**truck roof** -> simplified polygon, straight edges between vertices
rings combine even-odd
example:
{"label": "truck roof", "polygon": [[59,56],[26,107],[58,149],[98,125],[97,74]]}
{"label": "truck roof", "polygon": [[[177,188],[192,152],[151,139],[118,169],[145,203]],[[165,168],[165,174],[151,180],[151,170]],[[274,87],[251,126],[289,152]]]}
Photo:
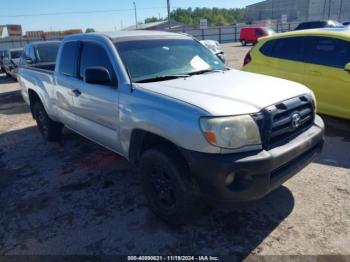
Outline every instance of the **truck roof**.
{"label": "truck roof", "polygon": [[65,39],[73,38],[81,36],[92,35],[100,36],[102,35],[111,39],[115,42],[122,41],[139,39],[152,38],[185,38],[190,39],[191,37],[185,34],[174,33],[170,32],[161,31],[139,30],[132,30],[128,31],[124,31],[104,32],[95,32],[91,33],[74,35],[65,37]]}
{"label": "truck roof", "polygon": [[8,49],[9,52],[18,51],[23,51],[23,48],[12,48]]}

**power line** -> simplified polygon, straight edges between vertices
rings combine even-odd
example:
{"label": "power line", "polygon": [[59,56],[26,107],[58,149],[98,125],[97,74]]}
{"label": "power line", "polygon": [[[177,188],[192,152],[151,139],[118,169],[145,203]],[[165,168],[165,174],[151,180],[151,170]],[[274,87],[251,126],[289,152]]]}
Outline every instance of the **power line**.
{"label": "power line", "polygon": [[[24,17],[43,16],[49,16],[66,15],[83,14],[102,13],[106,13],[123,12],[127,12],[134,11],[134,9],[111,9],[107,10],[102,10],[88,11],[84,11],[58,12],[48,13],[28,14],[10,15],[0,16],[0,18],[9,18]],[[163,6],[161,7],[152,7],[142,8],[138,8],[138,10],[142,10],[161,9],[167,9],[167,7]]]}

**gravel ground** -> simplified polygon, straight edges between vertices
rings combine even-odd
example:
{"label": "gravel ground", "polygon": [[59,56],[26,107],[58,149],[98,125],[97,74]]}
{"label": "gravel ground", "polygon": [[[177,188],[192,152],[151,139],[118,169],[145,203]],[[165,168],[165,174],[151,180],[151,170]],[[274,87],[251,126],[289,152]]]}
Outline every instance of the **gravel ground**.
{"label": "gravel ground", "polygon": [[[350,122],[326,118],[327,128],[326,144],[322,156],[293,178],[262,200],[248,206],[205,210],[201,217],[191,225],[179,227],[171,227],[158,220],[147,208],[138,180],[131,167],[125,159],[65,129],[63,143],[44,143],[26,106],[18,93],[18,84],[0,74],[0,255],[115,255],[119,254],[176,255],[196,254],[201,255],[238,255],[245,257],[255,254],[268,255],[350,255]],[[224,47],[230,66],[240,68],[245,53],[250,49],[227,43]]]}

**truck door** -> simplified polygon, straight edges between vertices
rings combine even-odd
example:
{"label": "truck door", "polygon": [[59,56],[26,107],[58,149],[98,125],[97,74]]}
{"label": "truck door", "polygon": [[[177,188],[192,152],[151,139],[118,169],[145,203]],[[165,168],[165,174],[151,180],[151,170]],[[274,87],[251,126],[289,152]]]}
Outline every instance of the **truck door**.
{"label": "truck door", "polygon": [[[75,113],[79,125],[76,130],[83,135],[113,150],[118,151],[119,146],[118,145],[118,104],[119,96],[117,78],[112,63],[112,57],[111,50],[103,46],[103,43],[84,41],[81,46],[80,57],[78,72],[79,85],[78,86],[78,94],[74,97],[75,105]],[[108,71],[112,81],[107,84],[97,84],[87,83],[85,80],[85,72],[87,68],[103,68]]]}

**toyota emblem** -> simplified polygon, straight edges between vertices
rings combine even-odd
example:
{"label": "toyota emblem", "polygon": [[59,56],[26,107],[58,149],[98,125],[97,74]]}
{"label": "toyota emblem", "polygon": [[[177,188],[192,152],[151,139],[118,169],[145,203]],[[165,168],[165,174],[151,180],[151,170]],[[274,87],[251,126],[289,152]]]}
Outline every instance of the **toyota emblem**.
{"label": "toyota emblem", "polygon": [[294,129],[298,128],[301,124],[301,115],[298,113],[294,113],[292,116],[292,120],[291,124],[293,128]]}

